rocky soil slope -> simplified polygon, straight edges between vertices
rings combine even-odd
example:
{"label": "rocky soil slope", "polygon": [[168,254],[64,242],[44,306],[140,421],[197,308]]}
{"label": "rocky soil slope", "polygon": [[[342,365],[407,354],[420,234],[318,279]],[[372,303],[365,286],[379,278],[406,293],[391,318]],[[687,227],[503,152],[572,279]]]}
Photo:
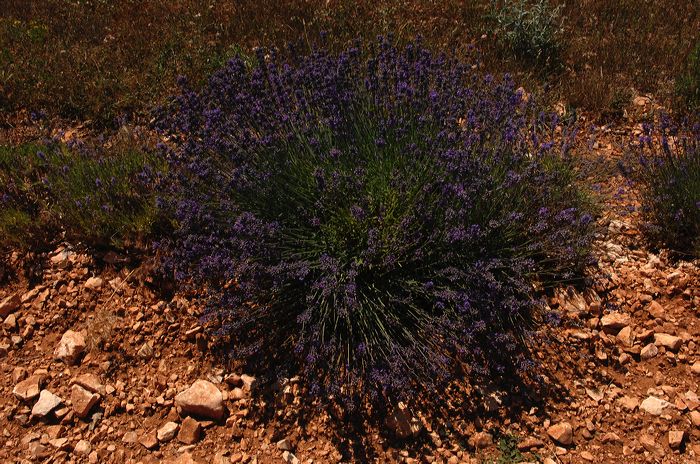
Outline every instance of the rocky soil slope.
{"label": "rocky soil slope", "polygon": [[[373,451],[363,454],[356,451],[356,439],[333,428],[329,416],[299,417],[299,382],[292,378],[263,393],[254,379],[220,361],[208,348],[209,340],[198,319],[199,310],[182,295],[164,301],[150,288],[147,269],[123,263],[125,257],[112,253],[96,257],[65,244],[43,258],[43,269],[35,286],[19,279],[0,289],[0,426],[5,444],[0,449],[1,462],[227,463],[424,462],[505,462],[502,433],[518,438],[509,452],[525,462],[568,463],[683,463],[700,462],[700,319],[700,270],[697,263],[672,261],[666,253],[654,254],[642,245],[635,190],[613,171],[601,179],[600,195],[606,207],[601,222],[603,232],[597,241],[598,268],[591,271],[593,285],[583,292],[564,287],[549,303],[564,315],[561,324],[543,334],[550,342],[537,347],[535,354],[548,369],[546,381],[558,386],[559,394],[513,418],[496,394],[487,398],[486,417],[454,417],[467,440],[448,434],[427,418],[399,408],[383,425],[401,439],[386,439],[377,427],[369,432],[366,444]],[[599,128],[594,150],[612,165],[630,133]]]}

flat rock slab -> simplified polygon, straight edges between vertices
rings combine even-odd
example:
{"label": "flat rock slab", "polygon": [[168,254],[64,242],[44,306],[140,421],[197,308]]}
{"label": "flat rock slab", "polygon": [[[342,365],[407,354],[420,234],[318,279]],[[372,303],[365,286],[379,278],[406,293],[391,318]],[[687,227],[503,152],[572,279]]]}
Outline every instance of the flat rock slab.
{"label": "flat rock slab", "polygon": [[621,329],[630,324],[631,318],[628,314],[615,312],[604,315],[601,319],[601,325],[603,329],[608,330],[617,330]]}
{"label": "flat rock slab", "polygon": [[75,413],[79,418],[83,418],[87,417],[91,409],[102,399],[98,393],[94,393],[86,389],[79,385],[73,384],[71,391],[71,400],[73,409]]}
{"label": "flat rock slab", "polygon": [[28,378],[20,382],[15,386],[13,390],[13,394],[19,399],[23,401],[29,401],[34,399],[39,396],[41,387],[42,376],[38,375],[33,375]]}
{"label": "flat rock slab", "polygon": [[653,396],[649,396],[641,402],[640,409],[645,411],[650,414],[660,416],[666,408],[669,408],[672,404],[667,401],[663,400]]}
{"label": "flat rock slab", "polygon": [[64,334],[54,352],[54,356],[55,358],[63,361],[68,364],[76,364],[86,347],[85,337],[79,332],[68,330]]}
{"label": "flat rock slab", "polygon": [[14,294],[5,298],[0,301],[0,317],[3,318],[16,311],[20,308],[21,303],[21,299],[18,294]]}
{"label": "flat rock slab", "polygon": [[55,395],[47,390],[42,390],[40,393],[39,399],[32,409],[31,413],[32,416],[41,418],[46,416],[52,412],[55,408],[59,406],[62,402],[61,398]]}
{"label": "flat rock slab", "polygon": [[223,395],[215,385],[208,381],[200,379],[194,382],[191,387],[177,395],[175,398],[175,403],[182,411],[185,414],[209,418],[214,420],[218,420],[222,418],[224,413]]}
{"label": "flat rock slab", "polygon": [[682,346],[683,340],[679,337],[664,333],[656,333],[654,336],[654,342],[656,345],[660,345],[673,352],[677,351]]}

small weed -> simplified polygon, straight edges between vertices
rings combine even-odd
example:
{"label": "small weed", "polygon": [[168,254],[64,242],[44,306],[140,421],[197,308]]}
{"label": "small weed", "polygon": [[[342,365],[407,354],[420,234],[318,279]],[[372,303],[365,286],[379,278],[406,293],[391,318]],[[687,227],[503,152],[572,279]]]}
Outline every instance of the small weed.
{"label": "small weed", "polygon": [[99,351],[105,348],[105,344],[113,339],[114,327],[117,321],[117,317],[108,310],[100,307],[96,312],[94,317],[88,321],[86,331],[87,333],[85,338],[86,340],[87,349],[92,352]]}
{"label": "small weed", "polygon": [[518,464],[527,461],[528,459],[517,447],[518,440],[516,436],[508,434],[501,437],[498,442],[496,447],[498,451],[498,456],[494,458],[485,459],[484,464]]}

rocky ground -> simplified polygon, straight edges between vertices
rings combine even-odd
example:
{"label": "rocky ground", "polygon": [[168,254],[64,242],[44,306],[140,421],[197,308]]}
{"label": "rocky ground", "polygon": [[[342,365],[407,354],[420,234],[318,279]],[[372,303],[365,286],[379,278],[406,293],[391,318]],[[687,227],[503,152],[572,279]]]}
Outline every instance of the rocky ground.
{"label": "rocky ground", "polygon": [[[700,323],[700,266],[671,259],[667,252],[653,253],[642,244],[635,191],[614,168],[592,174],[591,182],[597,182],[604,207],[596,250],[600,264],[590,272],[594,283],[583,292],[565,287],[550,299],[550,305],[564,315],[560,326],[546,329],[549,342],[538,346],[534,353],[547,368],[548,381],[558,386],[559,394],[513,418],[496,398],[488,418],[459,417],[469,435],[466,441],[444,433],[428,419],[398,407],[383,425],[404,440],[386,439],[379,429],[370,430],[372,453],[358,456],[326,415],[294,419],[300,404],[298,379],[290,379],[263,393],[254,378],[225,364],[208,348],[209,340],[198,319],[199,309],[182,294],[163,300],[150,284],[149,267],[128,262],[129,257],[111,253],[96,255],[66,244],[42,257],[36,281],[31,284],[21,278],[0,289],[0,426],[5,442],[0,451],[1,462],[228,463],[424,462],[471,463],[543,462],[548,463],[700,463]],[[607,167],[613,166],[635,129],[595,128],[595,140],[586,140]],[[510,444],[501,437],[514,437]]]}

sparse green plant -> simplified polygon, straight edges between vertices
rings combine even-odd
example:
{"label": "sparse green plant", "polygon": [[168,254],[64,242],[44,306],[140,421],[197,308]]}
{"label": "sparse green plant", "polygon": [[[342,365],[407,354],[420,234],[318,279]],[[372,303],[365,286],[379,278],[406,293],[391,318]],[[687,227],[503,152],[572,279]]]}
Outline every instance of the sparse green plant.
{"label": "sparse green plant", "polygon": [[484,464],[518,464],[526,461],[527,457],[518,449],[517,445],[518,441],[517,437],[511,434],[505,434],[498,441],[496,448],[498,452],[497,456],[493,458],[484,459]]}
{"label": "sparse green plant", "polygon": [[495,464],[514,464],[523,462],[526,458],[517,447],[517,437],[510,435],[505,435],[498,441],[497,448],[500,454]]}

